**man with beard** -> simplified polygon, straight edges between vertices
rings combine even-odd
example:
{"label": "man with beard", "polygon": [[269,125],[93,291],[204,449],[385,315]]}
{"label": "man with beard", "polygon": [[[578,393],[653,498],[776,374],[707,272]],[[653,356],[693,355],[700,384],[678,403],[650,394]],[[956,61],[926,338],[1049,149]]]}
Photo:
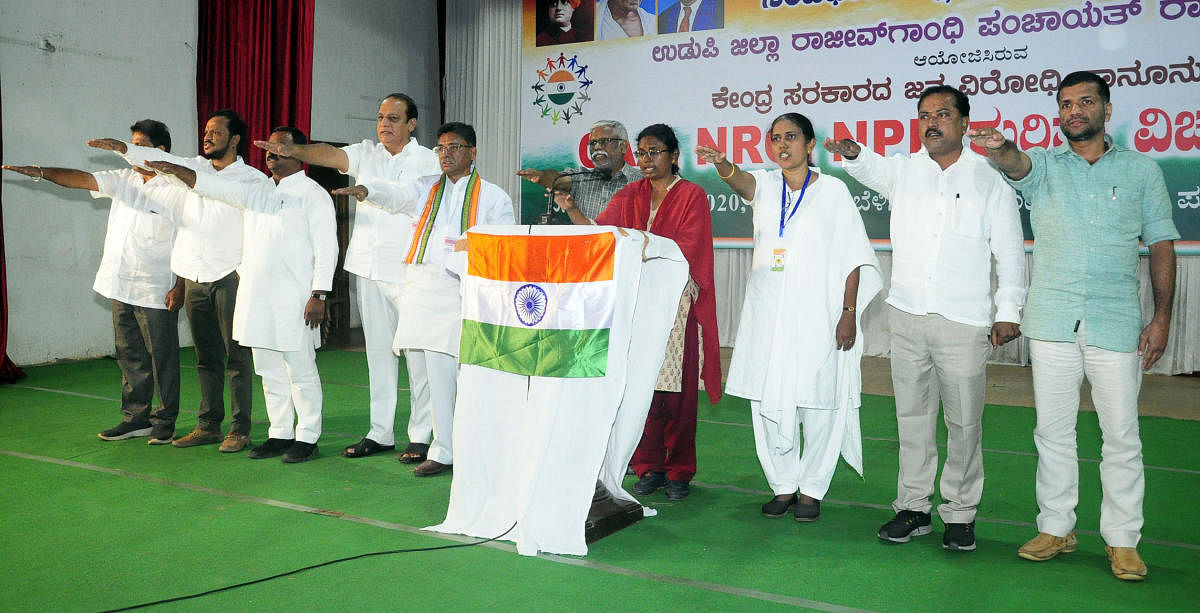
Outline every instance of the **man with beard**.
{"label": "man with beard", "polygon": [[[152,169],[175,176],[197,193],[244,210],[244,243],[240,282],[233,320],[233,336],[241,345],[252,348],[255,368],[261,378],[270,426],[267,441],[249,451],[251,460],[283,455],[283,463],[305,462],[318,456],[317,441],[321,432],[322,393],[314,352],[320,341],[319,326],[324,318],[324,300],[331,287],[338,251],[333,205],[327,191],[303,173],[300,161],[269,152],[266,157],[271,183],[249,185],[222,179],[219,175],[201,174],[171,162],[146,162]],[[278,127],[268,137],[272,143],[301,144],[308,142],[304,133],[294,127]]]}
{"label": "man with beard", "polygon": [[[1103,439],[1100,468],[1102,491],[1100,528],[1114,577],[1141,582],[1148,572],[1137,551],[1143,520],[1144,475],[1137,406],[1142,372],[1160,359],[1168,340],[1175,280],[1174,240],[1180,238],[1172,219],[1171,204],[1160,167],[1152,159],[1115,143],[1105,132],[1112,110],[1107,83],[1095,73],[1080,71],[1065,76],[1057,91],[1060,128],[1068,142],[1052,149],[1030,149],[1024,152],[992,127],[973,130],[968,134],[1029,201],[1035,243],[1032,278],[1023,330],[1029,338],[1037,419],[1033,437],[1038,453],[1036,485],[1038,535],[1018,549],[1020,557],[1039,562],[1076,550],[1075,510],[1078,500],[1078,461],[1075,430],[1082,377],[1088,378]],[[1143,328],[1138,288],[1139,240],[1148,247],[1154,315]]]}
{"label": "man with beard", "polygon": [[581,212],[589,219],[593,220],[602,213],[615,193],[628,184],[644,178],[638,166],[626,164],[625,155],[628,149],[628,137],[626,129],[620,122],[608,120],[594,122],[589,133],[588,152],[594,166],[594,172],[581,168],[567,168],[560,173],[552,170],[525,169],[517,171],[517,175],[546,187],[548,193],[553,190],[571,194]]}
{"label": "man with beard", "polygon": [[[975,550],[974,523],[984,484],[981,422],[986,390],[986,362],[992,350],[1020,336],[1020,313],[1026,295],[1023,238],[1015,193],[983,157],[964,147],[963,137],[969,125],[969,101],[963,93],[949,85],[926,88],[918,100],[918,127],[924,149],[910,156],[899,154],[884,158],[850,140],[824,142],[827,150],[844,157],[843,167],[857,180],[888,198],[891,203],[890,232],[893,264],[887,311],[891,334],[890,361],[895,394],[899,444],[897,494],[892,506],[897,515],[878,530],[878,539],[900,543],[931,532],[931,501],[938,462],[937,423],[940,402],[947,430],[946,457],[940,482],[942,502],[937,511],[945,526],[942,548],[954,551]],[[990,287],[993,255],[998,286],[994,293]]]}
{"label": "man with beard", "polygon": [[[90,190],[94,198],[112,198],[103,251],[93,290],[111,300],[116,358],[123,380],[121,399],[122,423],[97,434],[101,440],[112,441],[148,436],[150,445],[171,444],[179,411],[180,377],[177,313],[183,302],[183,293],[170,269],[170,257],[175,229],[163,211],[162,200],[174,200],[177,191],[167,180],[143,169],[110,170],[93,173],[63,168],[6,165],[2,168],[18,172],[39,181],[45,179],[65,187]],[[172,139],[165,123],[145,118],[130,126],[132,143],[169,151]],[[155,409],[152,402],[157,389],[160,405]]]}
{"label": "man with beard", "polygon": [[[233,340],[233,317],[239,278],[236,271],[242,256],[242,214],[240,210],[217,201],[209,202],[194,192],[188,192],[169,212],[178,229],[171,257],[171,267],[184,287],[184,303],[195,347],[201,395],[197,426],[192,432],[172,442],[175,447],[188,447],[221,442],[220,451],[229,453],[244,450],[250,443],[252,390],[253,376],[250,351]],[[98,139],[87,142],[90,146],[120,152],[133,166],[144,166],[146,160],[166,160],[182,162],[198,173],[217,175],[224,179],[252,185],[268,183],[267,176],[243,162],[237,150],[245,138],[246,125],[237,113],[227,108],[212,112],[207,120],[202,141],[202,155],[193,159],[183,160],[156,149],[127,144],[115,139]],[[230,430],[222,441],[221,428],[225,416],[224,382],[227,375],[230,381]]]}
{"label": "man with beard", "polygon": [[[392,344],[400,318],[408,316],[401,311],[401,289],[405,279],[404,259],[411,240],[415,219],[410,213],[388,214],[368,200],[356,205],[353,229],[343,266],[346,271],[356,276],[356,292],[366,348],[370,393],[370,430],[359,442],[344,449],[342,455],[348,458],[360,458],[395,449],[394,423],[397,399],[398,359]],[[410,184],[418,178],[439,172],[437,156],[412,136],[417,126],[418,110],[415,101],[404,93],[391,93],[380,102],[377,117],[377,144],[367,140],[341,148],[322,143],[299,145],[256,141],[255,145],[275,154],[294,158],[302,162],[334,168],[355,178],[359,186],[381,181]],[[428,378],[420,364],[406,356],[410,390],[410,414],[407,433],[410,442],[398,459],[405,463],[418,463],[425,460],[433,433]]]}

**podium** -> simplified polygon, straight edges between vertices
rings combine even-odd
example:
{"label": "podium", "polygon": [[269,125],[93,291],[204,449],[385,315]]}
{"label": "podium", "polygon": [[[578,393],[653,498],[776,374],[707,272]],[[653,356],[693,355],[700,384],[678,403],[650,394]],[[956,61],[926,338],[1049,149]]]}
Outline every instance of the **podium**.
{"label": "podium", "polygon": [[[622,486],[626,468],[640,438],[680,296],[688,277],[688,264],[673,241],[642,232],[591,226],[479,226],[469,232],[463,283],[463,333],[454,426],[454,472],[446,520],[429,530],[488,538],[508,533],[500,539],[514,541],[520,554],[554,553],[584,555],[593,541],[640,518],[647,511]],[[611,511],[588,517],[596,498]]]}

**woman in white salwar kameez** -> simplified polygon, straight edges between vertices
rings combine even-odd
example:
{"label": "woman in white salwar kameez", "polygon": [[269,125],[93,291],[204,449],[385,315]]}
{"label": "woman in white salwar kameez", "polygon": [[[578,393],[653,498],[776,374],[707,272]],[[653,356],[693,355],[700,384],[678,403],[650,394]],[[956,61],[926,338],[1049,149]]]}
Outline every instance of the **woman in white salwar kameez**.
{"label": "woman in white salwar kameez", "polygon": [[792,506],[796,521],[813,521],[820,516],[820,500],[825,497],[840,456],[862,475],[859,411],[861,389],[859,315],[882,286],[878,265],[859,214],[845,184],[811,166],[811,154],[816,142],[811,123],[805,116],[790,112],[775,119],[770,128],[770,143],[780,170],[743,171],[727,160],[722,152],[705,146],[695,149],[700,158],[714,165],[721,179],[753,207],[754,239],[753,261],[725,392],[750,400],[757,452],[766,477],[775,497],[761,507],[766,517],[783,517]]}

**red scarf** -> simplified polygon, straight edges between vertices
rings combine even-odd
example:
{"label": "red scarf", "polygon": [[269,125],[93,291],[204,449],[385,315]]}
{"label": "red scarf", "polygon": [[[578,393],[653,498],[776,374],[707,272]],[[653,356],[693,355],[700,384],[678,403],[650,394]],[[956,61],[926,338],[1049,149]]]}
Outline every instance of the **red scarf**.
{"label": "red scarf", "polygon": [[691,278],[699,285],[699,295],[693,307],[702,330],[704,365],[701,374],[710,402],[715,405],[721,399],[721,362],[714,293],[712,223],[707,195],[701,187],[682,178],[672,187],[662,201],[650,228],[645,226],[650,215],[651,183],[647,178],[627,185],[615,194],[608,206],[595,220],[598,225],[608,225],[648,231],[675,241],[689,264]]}

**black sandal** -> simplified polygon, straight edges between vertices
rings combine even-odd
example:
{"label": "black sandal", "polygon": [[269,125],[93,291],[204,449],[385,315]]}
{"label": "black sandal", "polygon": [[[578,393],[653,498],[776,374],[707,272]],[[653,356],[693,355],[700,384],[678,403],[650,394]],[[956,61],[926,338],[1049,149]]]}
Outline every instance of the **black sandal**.
{"label": "black sandal", "polygon": [[380,452],[393,450],[395,445],[382,445],[371,439],[365,437],[356,444],[348,447],[343,450],[342,455],[348,458],[358,458],[370,456]]}
{"label": "black sandal", "polygon": [[426,460],[427,453],[429,448],[429,444],[415,443],[409,443],[397,459],[402,463],[411,464],[421,463]]}

